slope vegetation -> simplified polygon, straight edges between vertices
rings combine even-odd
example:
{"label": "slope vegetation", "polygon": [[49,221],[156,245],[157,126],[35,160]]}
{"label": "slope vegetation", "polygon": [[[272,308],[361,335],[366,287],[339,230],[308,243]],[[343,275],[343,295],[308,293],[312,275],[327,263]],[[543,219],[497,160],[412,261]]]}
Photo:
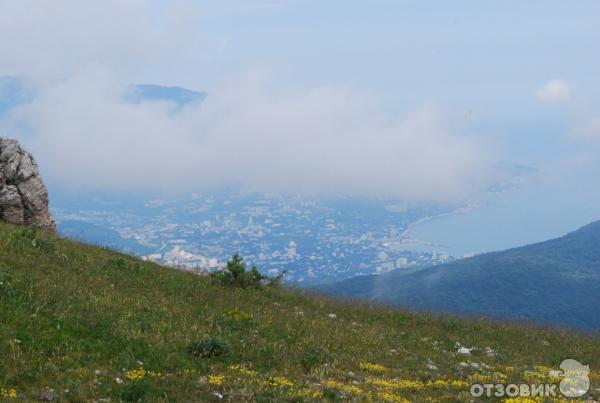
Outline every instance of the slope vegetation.
{"label": "slope vegetation", "polygon": [[[371,401],[470,400],[469,384],[486,380],[517,382],[548,379],[550,370],[557,369],[562,359],[573,358],[590,365],[596,372],[600,367],[600,340],[594,336],[572,332],[412,313],[394,308],[329,299],[275,286],[240,287],[147,263],[103,249],[43,235],[33,230],[0,224],[0,399],[30,401],[51,397],[56,401],[154,401],[174,402],[205,401],[309,401],[338,400]],[[592,372],[592,384],[600,383],[600,373]]]}

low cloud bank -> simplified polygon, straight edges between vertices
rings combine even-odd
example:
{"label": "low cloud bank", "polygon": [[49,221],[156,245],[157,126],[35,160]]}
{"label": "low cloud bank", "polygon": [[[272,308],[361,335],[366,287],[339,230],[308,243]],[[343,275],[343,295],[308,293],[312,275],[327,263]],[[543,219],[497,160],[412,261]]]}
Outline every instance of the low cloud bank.
{"label": "low cloud bank", "polygon": [[170,102],[156,101],[133,104],[125,99],[124,87],[101,69],[89,69],[84,73],[42,88],[32,102],[18,107],[11,114],[10,126],[25,133],[25,140],[38,158],[46,174],[66,185],[77,188],[99,188],[115,190],[199,191],[232,186],[261,191],[294,191],[321,194],[385,195],[411,199],[440,199],[459,198],[476,190],[484,179],[488,159],[480,146],[470,137],[454,133],[440,111],[430,106],[420,107],[397,118],[389,118],[380,113],[376,102],[348,88],[325,87],[292,93],[274,93],[260,80],[246,78],[212,92],[203,103],[179,108]]}

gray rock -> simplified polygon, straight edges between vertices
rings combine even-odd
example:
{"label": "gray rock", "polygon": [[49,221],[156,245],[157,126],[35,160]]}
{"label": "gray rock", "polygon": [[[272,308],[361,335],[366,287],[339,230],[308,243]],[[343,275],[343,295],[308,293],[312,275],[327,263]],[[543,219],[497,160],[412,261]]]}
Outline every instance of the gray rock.
{"label": "gray rock", "polygon": [[48,192],[39,174],[37,164],[32,156],[20,147],[19,143],[15,140],[0,138],[0,220],[13,224],[22,225],[35,225],[44,230],[53,233],[57,232],[55,222],[48,209]]}
{"label": "gray rock", "polygon": [[47,387],[45,387],[40,393],[40,399],[44,401],[53,401],[54,399],[54,389]]}

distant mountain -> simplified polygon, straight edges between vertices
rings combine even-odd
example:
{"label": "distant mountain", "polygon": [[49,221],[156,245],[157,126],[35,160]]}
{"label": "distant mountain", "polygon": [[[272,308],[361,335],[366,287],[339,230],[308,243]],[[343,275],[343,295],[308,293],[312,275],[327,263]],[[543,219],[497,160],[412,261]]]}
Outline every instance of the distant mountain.
{"label": "distant mountain", "polygon": [[130,91],[126,97],[130,102],[139,103],[149,101],[168,101],[176,103],[179,106],[183,106],[190,103],[201,102],[206,98],[207,94],[204,92],[194,91],[179,87],[171,86],[173,87],[150,84],[138,84],[130,87]]}
{"label": "distant mountain", "polygon": [[480,315],[498,318],[534,321],[539,323],[570,326],[585,329],[600,329],[600,223],[597,221],[563,237],[501,252],[489,253],[428,268],[399,269],[385,274],[364,276],[318,287],[320,291],[347,296],[382,300],[420,310],[434,310],[462,314]]}
{"label": "distant mountain", "polygon": [[[178,108],[191,103],[201,103],[207,96],[207,92],[189,90],[185,88],[174,86],[166,86],[154,84],[139,84],[127,87],[125,96],[125,100],[134,103],[141,103],[151,101],[166,101],[175,103]],[[35,98],[37,88],[21,78],[12,76],[0,76],[0,115],[25,102],[29,102]]]}

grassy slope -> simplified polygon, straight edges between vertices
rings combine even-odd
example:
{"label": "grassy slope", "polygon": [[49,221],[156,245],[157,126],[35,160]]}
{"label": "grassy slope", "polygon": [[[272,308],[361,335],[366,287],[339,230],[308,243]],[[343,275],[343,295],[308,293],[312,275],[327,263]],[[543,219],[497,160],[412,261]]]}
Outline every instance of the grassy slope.
{"label": "grassy slope", "polygon": [[[547,375],[548,367],[557,369],[563,358],[575,358],[600,370],[600,340],[594,337],[562,331],[505,324],[433,317],[380,306],[337,301],[281,289],[245,290],[222,287],[205,278],[152,265],[99,248],[40,235],[0,224],[0,388],[14,389],[22,400],[36,400],[45,386],[55,389],[55,401],[87,401],[101,398],[158,401],[216,401],[215,391],[230,401],[250,400],[285,401],[294,397],[308,401],[337,396],[360,400],[420,400],[428,398],[453,401],[464,395],[474,377],[520,381]],[[230,348],[221,357],[195,358],[187,353],[187,345],[209,334],[227,340]],[[456,354],[456,343],[477,348],[470,357]],[[486,363],[490,369],[463,368],[460,361]],[[600,373],[595,372],[592,385],[600,385]],[[491,357],[483,352],[487,346],[497,352]],[[376,364],[386,368],[361,366],[361,362]],[[235,307],[250,315],[230,313]],[[439,369],[427,368],[428,359]],[[439,386],[430,384],[439,379]]]}

